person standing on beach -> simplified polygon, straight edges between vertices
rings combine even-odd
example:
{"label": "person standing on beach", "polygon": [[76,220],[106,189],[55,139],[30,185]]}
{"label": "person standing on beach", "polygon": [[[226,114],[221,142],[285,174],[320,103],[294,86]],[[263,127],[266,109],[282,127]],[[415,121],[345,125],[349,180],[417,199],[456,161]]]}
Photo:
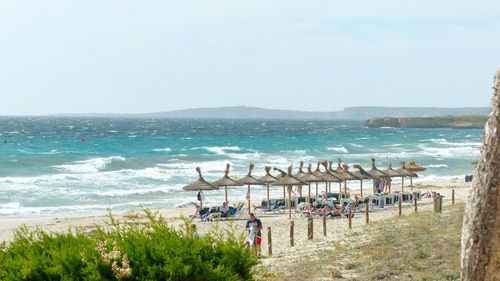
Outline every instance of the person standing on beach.
{"label": "person standing on beach", "polygon": [[262,236],[261,232],[262,228],[262,223],[260,219],[256,217],[254,213],[250,213],[249,218],[249,219],[246,223],[246,230],[249,231],[250,227],[253,227],[254,231],[255,231],[257,247],[257,255],[259,255],[260,257],[261,251]]}

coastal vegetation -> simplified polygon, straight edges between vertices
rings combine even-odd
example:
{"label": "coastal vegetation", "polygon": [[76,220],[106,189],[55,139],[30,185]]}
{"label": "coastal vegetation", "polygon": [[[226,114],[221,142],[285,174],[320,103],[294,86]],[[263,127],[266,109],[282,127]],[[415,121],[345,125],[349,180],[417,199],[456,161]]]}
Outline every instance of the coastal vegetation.
{"label": "coastal vegetation", "polygon": [[427,211],[402,216],[373,222],[368,226],[358,230],[352,230],[348,235],[337,241],[332,249],[316,250],[313,256],[305,255],[299,257],[287,266],[273,267],[272,265],[266,268],[258,265],[256,271],[257,279],[270,281],[285,280],[448,280],[460,280],[460,240],[464,208],[463,202],[443,208],[443,213],[437,214]]}
{"label": "coastal vegetation", "polygon": [[253,280],[252,267],[258,263],[254,254],[244,246],[243,237],[233,229],[222,231],[215,228],[209,233],[198,238],[188,220],[179,231],[168,225],[164,219],[156,214],[146,210],[146,221],[130,218],[125,221],[118,221],[109,213],[109,224],[89,233],[76,229],[71,229],[63,233],[51,233],[40,229],[30,230],[26,227],[18,229],[13,240],[8,245],[5,241],[0,247],[0,280]]}
{"label": "coastal vegetation", "polygon": [[365,126],[370,127],[384,127],[407,128],[458,128],[462,129],[471,128],[484,128],[487,119],[487,115],[461,115],[459,116],[446,116],[424,117],[393,117],[375,118],[371,118],[366,121]]}

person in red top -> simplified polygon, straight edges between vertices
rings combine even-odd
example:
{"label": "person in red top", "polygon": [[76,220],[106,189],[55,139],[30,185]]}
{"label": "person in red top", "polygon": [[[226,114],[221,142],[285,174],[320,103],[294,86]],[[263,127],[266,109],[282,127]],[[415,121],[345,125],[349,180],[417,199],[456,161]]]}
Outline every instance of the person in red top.
{"label": "person in red top", "polygon": [[250,227],[253,227],[254,233],[255,231],[257,246],[257,254],[260,255],[261,253],[262,234],[261,233],[262,228],[262,224],[261,220],[256,217],[254,213],[250,213],[249,219],[246,223],[246,230],[249,230]]}

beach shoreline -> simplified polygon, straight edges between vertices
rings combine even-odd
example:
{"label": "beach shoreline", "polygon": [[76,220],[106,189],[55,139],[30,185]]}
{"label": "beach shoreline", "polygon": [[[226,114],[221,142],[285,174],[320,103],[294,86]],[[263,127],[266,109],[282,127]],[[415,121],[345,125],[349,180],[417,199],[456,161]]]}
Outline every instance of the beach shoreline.
{"label": "beach shoreline", "polygon": [[[77,228],[88,232],[99,226],[105,226],[109,218],[104,214],[102,215],[74,215],[37,218],[0,218],[0,241],[9,241],[13,239],[15,230],[24,225],[31,229],[39,228],[52,232],[62,232],[72,228]],[[443,205],[451,204],[451,193],[454,188],[456,202],[465,201],[471,185],[458,178],[454,180],[419,183],[414,184],[413,190],[430,191],[435,191],[444,196]],[[289,235],[289,225],[288,212],[281,214],[259,214],[266,230],[269,225],[273,228],[273,251],[274,257],[288,247]],[[165,218],[168,224],[177,228],[184,223],[183,217],[190,218],[194,212],[194,208],[162,208],[150,210],[157,213]],[[321,236],[322,231],[319,219],[314,220],[318,225],[315,231],[319,240],[330,239],[333,235],[347,230],[347,219],[337,219],[329,220],[331,234],[326,237]],[[381,208],[374,208],[370,213],[370,220],[373,221],[397,215],[397,205]],[[296,224],[295,228],[297,235],[296,243],[300,245],[307,242],[303,238],[306,227],[302,225],[308,220],[295,212],[292,217]],[[113,216],[122,221],[131,217],[144,218],[144,212],[140,208],[126,212],[112,212]],[[202,222],[196,218],[192,223],[196,223],[201,234],[208,232],[214,225],[224,226],[230,224],[224,220],[217,222]],[[432,206],[432,200],[428,198],[423,198],[418,205],[419,210],[430,210]],[[353,227],[361,227],[364,223],[364,213],[359,213],[353,219]],[[409,203],[403,203],[403,213],[413,212],[413,205]],[[243,214],[241,219],[232,222],[242,226],[240,231],[244,231],[244,222],[247,216]],[[399,190],[400,186],[394,186],[392,190]],[[410,186],[405,188],[410,191]]]}

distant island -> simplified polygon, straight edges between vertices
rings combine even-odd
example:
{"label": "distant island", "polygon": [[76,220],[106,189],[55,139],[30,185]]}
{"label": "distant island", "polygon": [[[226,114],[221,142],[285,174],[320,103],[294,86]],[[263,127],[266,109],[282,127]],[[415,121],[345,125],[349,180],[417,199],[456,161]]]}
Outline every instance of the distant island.
{"label": "distant island", "polygon": [[426,107],[384,107],[370,106],[348,107],[340,111],[323,112],[267,109],[255,107],[239,106],[233,106],[229,107],[203,108],[190,109],[162,112],[137,114],[59,114],[51,116],[92,117],[107,117],[146,118],[175,118],[208,119],[312,119],[335,120],[364,120],[375,117],[415,117],[436,116],[459,115],[487,115],[491,109],[487,107],[442,108]]}
{"label": "distant island", "polygon": [[378,128],[379,127],[413,128],[484,128],[485,124],[487,120],[487,116],[483,115],[464,115],[460,116],[447,116],[425,117],[413,117],[397,118],[393,117],[375,118],[371,118],[366,121],[365,126]]}

